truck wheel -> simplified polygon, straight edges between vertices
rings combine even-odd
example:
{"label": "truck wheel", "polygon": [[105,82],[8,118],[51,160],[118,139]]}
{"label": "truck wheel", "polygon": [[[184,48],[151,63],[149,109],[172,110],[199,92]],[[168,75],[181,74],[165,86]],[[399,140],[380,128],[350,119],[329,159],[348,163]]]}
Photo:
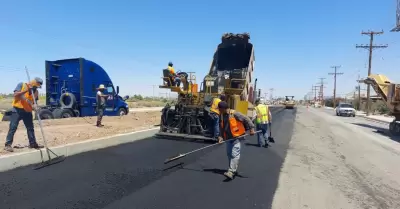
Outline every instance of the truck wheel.
{"label": "truck wheel", "polygon": [[[39,115],[41,120],[54,119],[53,115],[51,111],[47,109],[40,109],[38,112]],[[36,113],[35,115],[35,120],[38,120]]]}
{"label": "truck wheel", "polygon": [[118,111],[118,115],[121,116],[126,115],[126,110],[124,108],[120,108]]}
{"label": "truck wheel", "polygon": [[67,93],[63,93],[60,97],[60,101],[59,99],[60,104],[63,109],[68,108],[73,108],[73,106],[74,106],[76,102],[76,98],[74,94],[66,92]]}
{"label": "truck wheel", "polygon": [[73,112],[69,109],[55,109],[52,114],[53,114],[54,118],[58,119],[65,118],[69,118],[74,117],[74,116]]}

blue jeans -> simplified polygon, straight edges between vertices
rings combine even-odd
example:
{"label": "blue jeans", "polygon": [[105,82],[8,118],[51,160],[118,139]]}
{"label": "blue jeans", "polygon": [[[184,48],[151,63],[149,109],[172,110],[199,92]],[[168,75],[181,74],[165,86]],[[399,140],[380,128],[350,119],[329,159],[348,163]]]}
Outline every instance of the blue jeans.
{"label": "blue jeans", "polygon": [[210,112],[211,124],[211,130],[212,130],[211,132],[213,133],[213,137],[217,138],[218,137],[220,133],[218,132],[220,131],[219,128],[219,115],[213,112]]}
{"label": "blue jeans", "polygon": [[[257,124],[257,131],[260,131],[261,129],[261,133],[257,133],[258,144],[259,146],[263,146],[267,143],[268,135],[268,131],[267,133],[268,127],[269,124]],[[264,139],[264,144],[262,139],[263,137]],[[261,136],[262,134],[262,137]]]}
{"label": "blue jeans", "polygon": [[181,82],[181,79],[179,77],[175,77],[174,81],[177,87],[179,87]]}
{"label": "blue jeans", "polygon": [[239,162],[240,158],[241,144],[240,139],[236,139],[236,140],[226,142],[226,149],[229,163],[229,167],[228,171],[230,171],[234,173],[237,172]]}
{"label": "blue jeans", "polygon": [[22,120],[27,130],[27,135],[29,140],[29,144],[31,145],[35,145],[36,144],[36,140],[34,130],[33,117],[32,112],[27,112],[23,109],[15,108],[14,109],[10,118],[10,122],[8,134],[7,134],[5,146],[6,145],[12,146],[14,135],[17,130],[20,120]]}

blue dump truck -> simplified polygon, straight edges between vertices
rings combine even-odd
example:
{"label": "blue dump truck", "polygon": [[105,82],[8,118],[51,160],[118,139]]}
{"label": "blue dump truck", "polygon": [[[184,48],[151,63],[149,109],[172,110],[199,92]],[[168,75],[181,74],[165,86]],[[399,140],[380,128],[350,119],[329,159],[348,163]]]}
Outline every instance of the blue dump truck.
{"label": "blue dump truck", "polygon": [[[89,60],[82,58],[76,58],[72,59],[68,59],[52,61],[45,61],[46,95],[46,105],[39,108],[38,113],[42,119],[51,119],[75,117],[96,116],[96,97],[97,89],[101,83],[106,87],[106,92],[109,96],[106,103],[106,109],[103,115],[110,116],[117,116],[126,115],[129,111],[129,106],[125,101],[130,97],[126,96],[122,98],[119,94],[119,86],[115,86],[105,70],[99,65]],[[2,121],[6,120],[11,113],[7,111]]]}

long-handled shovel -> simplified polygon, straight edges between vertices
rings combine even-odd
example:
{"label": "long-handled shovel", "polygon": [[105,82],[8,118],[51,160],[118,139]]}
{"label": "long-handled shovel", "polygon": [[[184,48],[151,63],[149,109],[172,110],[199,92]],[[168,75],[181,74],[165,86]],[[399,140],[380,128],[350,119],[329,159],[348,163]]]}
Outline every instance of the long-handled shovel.
{"label": "long-handled shovel", "polygon": [[[36,114],[38,119],[39,125],[43,139],[45,148],[47,153],[48,159],[47,161],[44,160],[42,150],[40,150],[41,158],[42,162],[34,166],[33,170],[37,170],[50,165],[54,164],[59,163],[65,160],[65,156],[61,155],[60,157],[51,150],[48,147],[43,128],[42,123],[39,112],[38,111],[37,105],[36,98],[34,98],[34,105],[35,114]],[[30,82],[30,76],[27,68],[25,68],[28,79],[28,82]],[[34,93],[32,87],[30,90],[32,95],[34,97]],[[55,157],[53,159],[50,155],[50,151],[54,156],[55,154]]]}
{"label": "long-handled shovel", "polygon": [[[209,148],[219,145],[220,145],[229,141],[231,141],[235,140],[239,138],[239,139],[249,135],[250,134],[246,134],[239,137],[234,138],[226,140],[222,141],[224,142],[209,145],[192,151],[186,153],[180,154],[176,156],[169,158],[164,161],[164,164],[170,163],[171,162],[182,158],[199,151]],[[255,133],[262,132],[260,131],[256,131]]]}
{"label": "long-handled shovel", "polygon": [[268,137],[268,141],[272,143],[275,143],[275,141],[273,137],[272,136],[272,127],[270,122],[269,124],[269,130],[270,132]]}

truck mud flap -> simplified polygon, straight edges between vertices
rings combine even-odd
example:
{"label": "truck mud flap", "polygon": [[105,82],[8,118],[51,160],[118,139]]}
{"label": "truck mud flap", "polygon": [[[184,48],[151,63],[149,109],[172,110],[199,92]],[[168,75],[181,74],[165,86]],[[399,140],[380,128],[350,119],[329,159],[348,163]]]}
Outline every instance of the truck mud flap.
{"label": "truck mud flap", "polygon": [[212,138],[199,135],[193,135],[176,133],[160,132],[159,132],[155,134],[155,137],[165,139],[179,140],[186,141],[197,141],[210,142],[214,142],[216,141]]}

